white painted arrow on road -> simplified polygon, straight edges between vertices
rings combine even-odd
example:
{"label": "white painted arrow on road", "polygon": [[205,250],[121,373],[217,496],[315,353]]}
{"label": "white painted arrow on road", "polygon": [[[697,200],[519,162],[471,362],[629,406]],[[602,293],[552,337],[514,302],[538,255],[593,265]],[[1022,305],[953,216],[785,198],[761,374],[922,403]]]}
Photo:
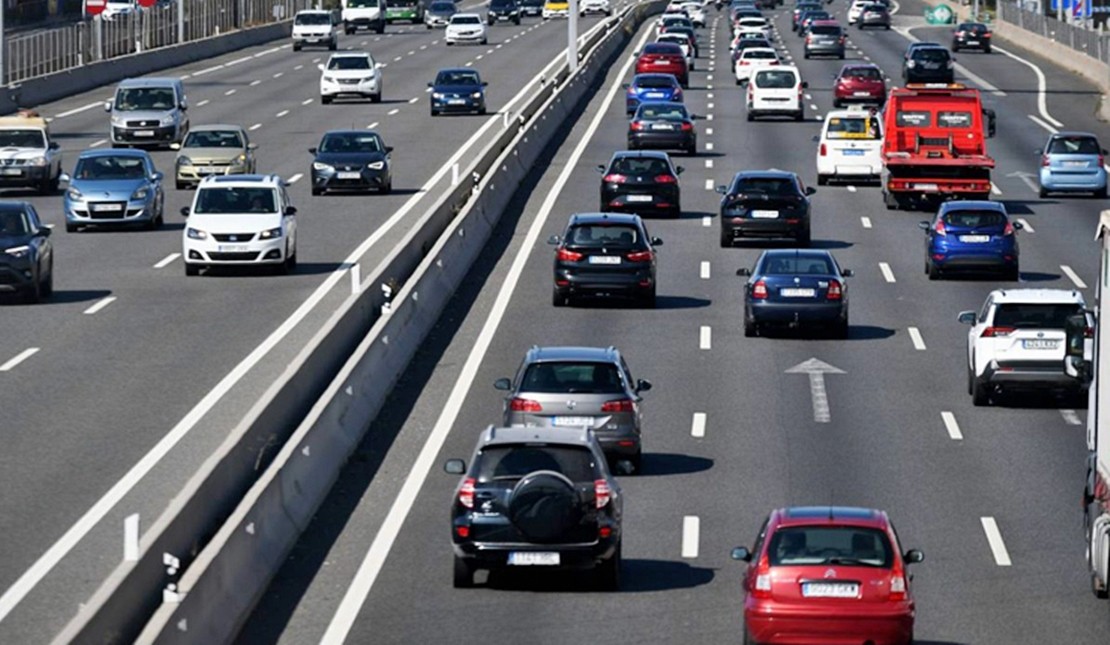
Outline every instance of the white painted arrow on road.
{"label": "white painted arrow on road", "polygon": [[829,423],[831,418],[824,378],[824,374],[845,374],[845,372],[816,358],[812,358],[789,369],[784,373],[791,374],[807,374],[809,378],[813,409],[814,421],[820,423]]}

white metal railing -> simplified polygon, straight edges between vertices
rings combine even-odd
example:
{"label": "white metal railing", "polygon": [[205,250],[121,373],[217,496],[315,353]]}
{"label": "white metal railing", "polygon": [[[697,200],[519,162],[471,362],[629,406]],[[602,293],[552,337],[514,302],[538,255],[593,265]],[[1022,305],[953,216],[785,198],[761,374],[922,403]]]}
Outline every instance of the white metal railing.
{"label": "white metal railing", "polygon": [[1092,29],[1082,24],[1076,24],[1060,21],[1048,16],[1021,8],[1017,5],[1007,2],[1000,2],[998,18],[1025,30],[1054,40],[1090,57],[1105,63],[1110,63],[1110,33],[1100,30]]}

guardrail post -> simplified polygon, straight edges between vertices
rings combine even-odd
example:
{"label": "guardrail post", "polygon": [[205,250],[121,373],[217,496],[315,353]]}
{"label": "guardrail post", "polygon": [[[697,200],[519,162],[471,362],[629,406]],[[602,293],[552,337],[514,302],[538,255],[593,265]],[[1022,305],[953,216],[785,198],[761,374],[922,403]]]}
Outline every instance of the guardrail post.
{"label": "guardrail post", "polygon": [[3,5],[0,5],[0,87],[4,86],[7,77],[5,73],[5,57],[7,45],[7,41],[4,37],[4,15]]}
{"label": "guardrail post", "polygon": [[177,18],[177,44],[184,43],[185,36],[184,21],[185,12],[184,7],[184,0],[177,0],[176,4]]}
{"label": "guardrail post", "polygon": [[94,29],[94,54],[93,58],[96,62],[104,59],[103,52],[103,20],[98,16],[93,19]]}

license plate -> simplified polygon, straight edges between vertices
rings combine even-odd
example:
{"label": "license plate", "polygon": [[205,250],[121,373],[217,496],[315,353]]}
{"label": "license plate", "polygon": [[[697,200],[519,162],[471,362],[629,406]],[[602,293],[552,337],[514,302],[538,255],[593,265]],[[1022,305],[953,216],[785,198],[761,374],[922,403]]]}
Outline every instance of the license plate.
{"label": "license plate", "polygon": [[651,93],[646,93],[644,98],[653,99],[660,99],[664,98],[664,94],[656,92]]}
{"label": "license plate", "polygon": [[451,99],[447,102],[452,105],[464,105],[466,104],[466,100],[464,99]]}
{"label": "license plate", "polygon": [[244,244],[242,245],[218,245],[219,252],[244,252],[248,251],[249,246]]}
{"label": "license plate", "polygon": [[978,45],[980,41],[976,40],[969,40],[964,44],[969,45]]}
{"label": "license plate", "polygon": [[843,154],[847,156],[863,156],[865,151],[858,149],[843,149]]}
{"label": "license plate", "polygon": [[752,218],[768,219],[779,218],[779,211],[775,210],[755,210],[751,211]]}
{"label": "license plate", "polygon": [[0,170],[0,174],[7,176],[17,176],[22,175],[22,170],[13,168],[5,168]]}
{"label": "license plate", "polygon": [[958,237],[960,241],[966,243],[985,243],[990,241],[990,235],[962,235]]}
{"label": "license plate", "polygon": [[357,179],[361,178],[361,174],[358,172],[353,172],[345,171],[343,172],[338,172],[336,176],[340,179]]}
{"label": "license plate", "polygon": [[919,184],[914,184],[914,188],[918,190],[929,191],[938,191],[938,184],[927,184],[917,183]]}
{"label": "license plate", "polygon": [[593,423],[593,419],[590,417],[574,416],[555,416],[553,419],[553,425],[561,427],[592,427]]}
{"label": "license plate", "polygon": [[780,291],[780,297],[799,298],[805,297],[810,298],[815,297],[816,293],[815,289],[809,288],[782,288]]}
{"label": "license plate", "polygon": [[1039,350],[1052,350],[1057,349],[1059,342],[1058,340],[1033,339],[1027,339],[1022,341],[1022,346],[1024,349]]}
{"label": "license plate", "polygon": [[656,130],[669,131],[673,129],[672,125],[666,124],[660,124],[652,124],[652,130]]}
{"label": "license plate", "polygon": [[123,206],[119,204],[93,204],[90,209],[97,212],[115,212],[123,210]]}
{"label": "license plate", "polygon": [[802,596],[807,597],[848,598],[855,598],[859,596],[859,585],[855,583],[835,583],[815,582],[815,583],[802,583]]}
{"label": "license plate", "polygon": [[857,92],[853,92],[853,96],[860,97],[867,97],[871,96],[871,93],[866,91],[855,91]]}
{"label": "license plate", "polygon": [[652,195],[627,195],[627,202],[635,202],[639,203],[652,201]]}
{"label": "license plate", "polygon": [[658,60],[654,61],[655,66],[656,65],[665,65],[669,64],[668,61],[662,60]]}
{"label": "license plate", "polygon": [[560,554],[557,552],[510,552],[508,558],[508,564],[515,566],[558,566],[560,563]]}
{"label": "license plate", "polygon": [[621,260],[620,256],[589,256],[589,263],[593,264],[616,265],[621,263]]}
{"label": "license plate", "polygon": [[1069,167],[1085,167],[1088,165],[1086,161],[1064,161],[1062,166]]}
{"label": "license plate", "polygon": [[195,170],[199,174],[211,174],[219,172],[222,172],[222,170],[218,168],[210,167],[200,167]]}
{"label": "license plate", "polygon": [[150,137],[154,136],[154,130],[138,130],[134,132],[134,136],[146,137]]}

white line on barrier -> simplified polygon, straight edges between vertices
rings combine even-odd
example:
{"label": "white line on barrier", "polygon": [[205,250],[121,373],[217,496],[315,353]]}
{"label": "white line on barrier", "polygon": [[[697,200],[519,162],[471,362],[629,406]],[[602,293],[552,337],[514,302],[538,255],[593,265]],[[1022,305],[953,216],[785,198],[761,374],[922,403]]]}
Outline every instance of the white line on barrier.
{"label": "white line on barrier", "polygon": [[153,264],[153,268],[158,269],[164,268],[173,262],[182,255],[179,253],[172,253],[154,265]]}
{"label": "white line on barrier", "polygon": [[1,365],[0,366],[0,372],[6,372],[10,371],[24,361],[40,351],[41,348],[33,347],[25,350]]}
{"label": "white line on barrier", "polygon": [[113,296],[108,296],[97,302],[83,311],[83,314],[88,315],[94,315],[108,306],[113,302],[117,300],[117,298]]}

